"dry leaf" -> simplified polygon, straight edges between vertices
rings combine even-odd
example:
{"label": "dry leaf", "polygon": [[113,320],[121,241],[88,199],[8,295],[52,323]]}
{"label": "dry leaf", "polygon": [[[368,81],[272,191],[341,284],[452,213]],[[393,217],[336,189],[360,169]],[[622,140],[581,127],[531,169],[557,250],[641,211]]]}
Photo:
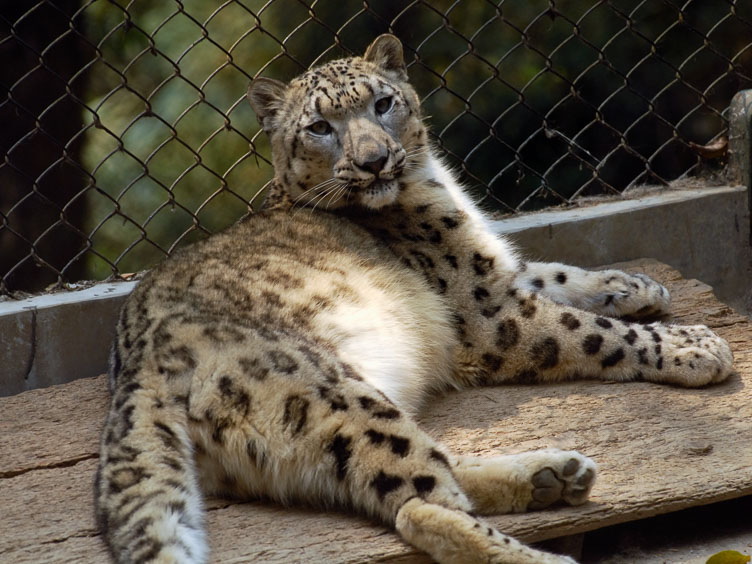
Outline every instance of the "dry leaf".
{"label": "dry leaf", "polygon": [[722,136],[711,143],[704,145],[700,145],[693,142],[689,142],[689,146],[703,159],[712,159],[722,157],[725,155],[728,149],[728,137]]}

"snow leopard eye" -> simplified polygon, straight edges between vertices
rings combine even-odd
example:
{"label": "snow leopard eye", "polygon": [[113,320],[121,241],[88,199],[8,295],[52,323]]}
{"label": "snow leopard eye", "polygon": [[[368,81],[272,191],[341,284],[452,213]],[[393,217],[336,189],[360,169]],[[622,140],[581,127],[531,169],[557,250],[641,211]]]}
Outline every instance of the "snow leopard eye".
{"label": "snow leopard eye", "polygon": [[331,125],[327,121],[323,120],[319,120],[308,126],[306,129],[315,135],[321,136],[325,136],[331,133],[332,129]]}
{"label": "snow leopard eye", "polygon": [[393,103],[393,96],[387,96],[379,99],[375,102],[374,108],[377,115],[382,115],[389,111],[392,107]]}

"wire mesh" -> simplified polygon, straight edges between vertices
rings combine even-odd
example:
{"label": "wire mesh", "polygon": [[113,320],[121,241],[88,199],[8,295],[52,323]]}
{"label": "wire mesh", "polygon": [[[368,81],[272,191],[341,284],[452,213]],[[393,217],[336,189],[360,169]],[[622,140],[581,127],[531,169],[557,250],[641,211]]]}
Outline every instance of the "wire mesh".
{"label": "wire mesh", "polygon": [[[225,227],[257,207],[272,173],[269,148],[244,97],[248,82],[259,74],[287,80],[302,70],[326,60],[361,52],[377,34],[390,31],[403,40],[411,79],[421,95],[435,141],[478,198],[489,208],[507,214],[574,202],[583,195],[620,194],[641,184],[661,184],[723,165],[723,139],[727,129],[726,107],[735,92],[752,85],[752,2],[730,0],[626,0],[432,1],[192,0],[152,2],[141,0],[50,0],[33,3],[4,3],[0,10],[0,86],[0,148],[0,296],[141,271],[182,245]],[[696,150],[710,144],[720,150]]]}

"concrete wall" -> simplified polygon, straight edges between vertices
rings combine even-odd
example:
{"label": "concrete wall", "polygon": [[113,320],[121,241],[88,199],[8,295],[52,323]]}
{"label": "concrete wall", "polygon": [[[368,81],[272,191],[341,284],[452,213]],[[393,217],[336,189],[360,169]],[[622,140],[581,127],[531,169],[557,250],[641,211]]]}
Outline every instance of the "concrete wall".
{"label": "concrete wall", "polygon": [[16,301],[0,302],[0,396],[15,394],[27,390],[71,381],[78,378],[96,376],[106,371],[109,349],[113,339],[116,320],[121,305],[134,286],[135,282],[103,283],[84,290],[52,294]]}
{"label": "concrete wall", "polygon": [[[529,258],[559,261],[586,267],[646,257],[656,258],[680,270],[686,277],[697,278],[713,286],[720,297],[738,307],[750,284],[750,222],[747,189],[743,187],[715,187],[690,190],[670,191],[629,200],[621,199],[578,209],[551,211],[509,218],[496,224],[498,230],[517,242]],[[101,284],[85,290],[43,296],[20,301],[0,301],[0,396],[99,374],[106,371],[108,353],[119,308],[135,282]]]}

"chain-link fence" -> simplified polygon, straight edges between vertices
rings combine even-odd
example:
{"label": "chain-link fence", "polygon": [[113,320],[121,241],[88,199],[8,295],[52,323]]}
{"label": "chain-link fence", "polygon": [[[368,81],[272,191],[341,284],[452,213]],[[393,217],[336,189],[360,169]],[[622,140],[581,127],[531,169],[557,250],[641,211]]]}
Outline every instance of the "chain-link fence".
{"label": "chain-link fence", "polygon": [[315,63],[361,51],[377,34],[391,30],[403,40],[411,77],[423,99],[436,142],[486,206],[505,213],[571,202],[583,195],[618,194],[638,184],[660,184],[722,164],[727,105],[735,92],[752,84],[752,3],[748,0],[603,0],[449,1],[182,0],[154,2],[145,0],[52,0],[37,2],[4,2],[0,8],[0,146],[0,295],[145,269],[178,246],[228,225],[258,205],[262,188],[272,175],[267,144],[244,97],[249,80],[260,74],[286,80]]}

